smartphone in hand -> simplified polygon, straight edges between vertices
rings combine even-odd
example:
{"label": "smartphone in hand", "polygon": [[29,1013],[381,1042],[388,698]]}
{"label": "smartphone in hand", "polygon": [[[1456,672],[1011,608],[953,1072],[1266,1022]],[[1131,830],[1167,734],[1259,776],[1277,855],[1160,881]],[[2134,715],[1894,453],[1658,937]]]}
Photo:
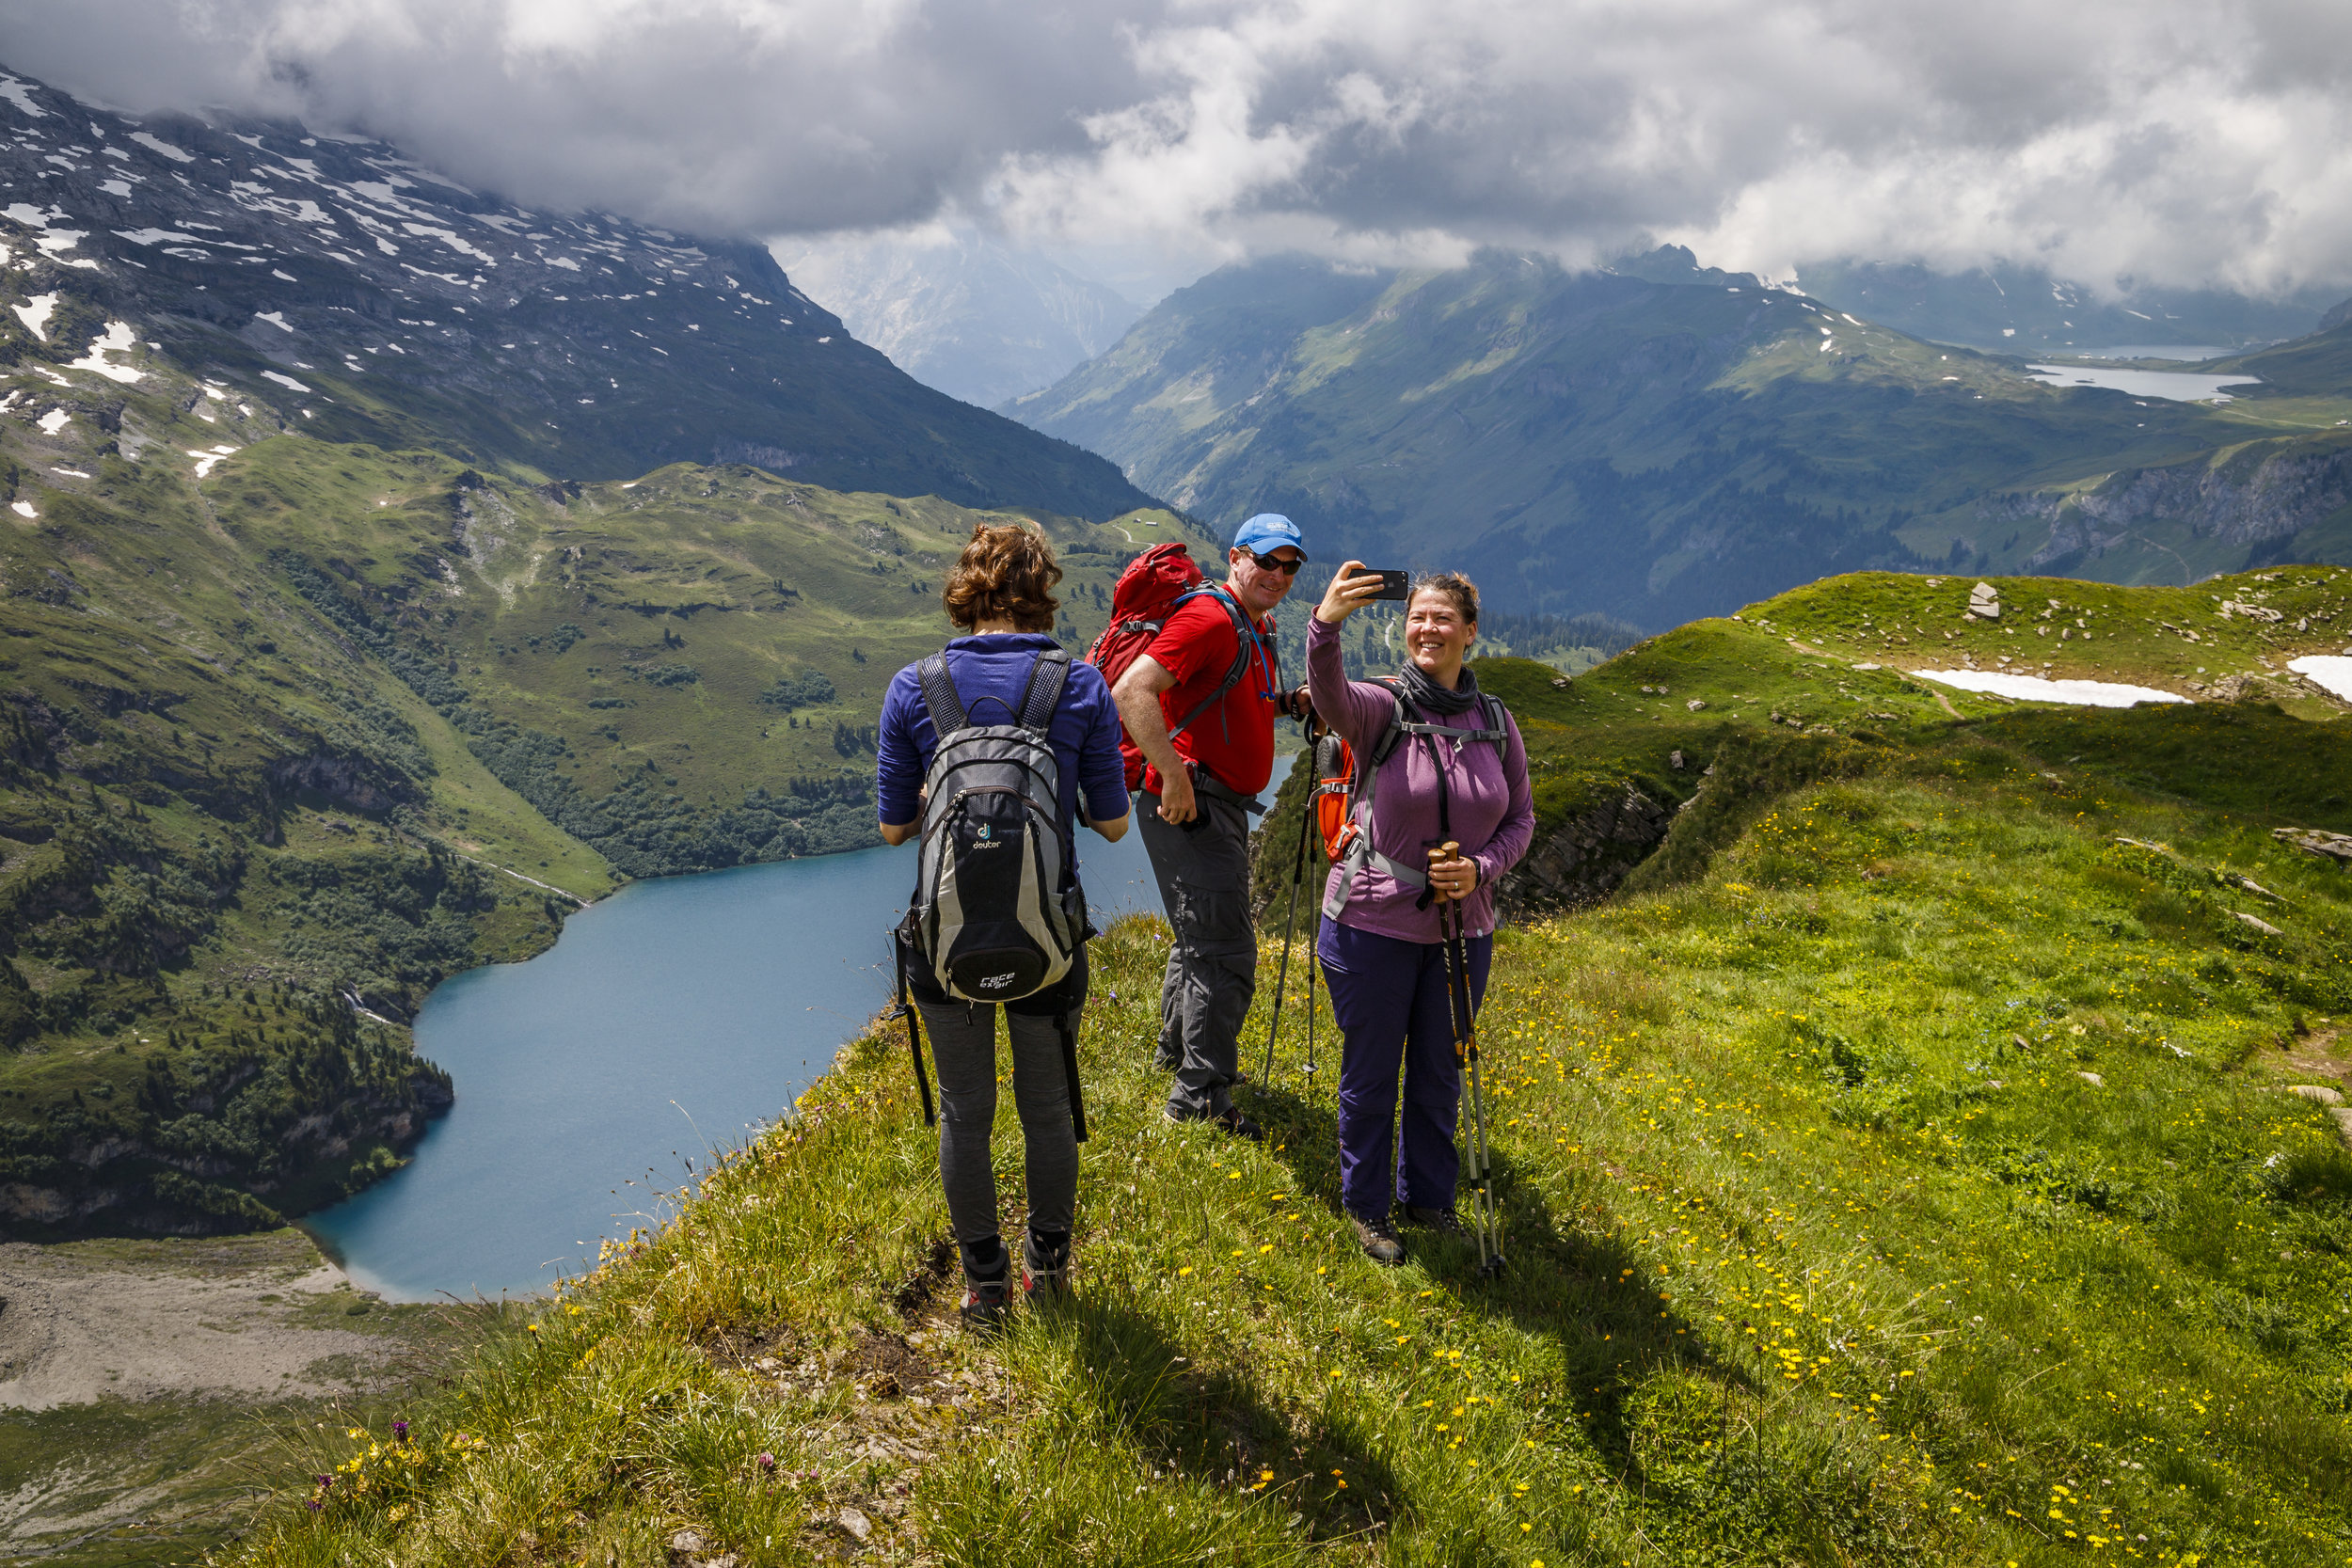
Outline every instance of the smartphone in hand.
{"label": "smartphone in hand", "polygon": [[1409,597],[1410,573],[1405,570],[1386,570],[1366,568],[1366,572],[1376,572],[1383,581],[1379,591],[1371,596],[1375,599],[1403,601]]}

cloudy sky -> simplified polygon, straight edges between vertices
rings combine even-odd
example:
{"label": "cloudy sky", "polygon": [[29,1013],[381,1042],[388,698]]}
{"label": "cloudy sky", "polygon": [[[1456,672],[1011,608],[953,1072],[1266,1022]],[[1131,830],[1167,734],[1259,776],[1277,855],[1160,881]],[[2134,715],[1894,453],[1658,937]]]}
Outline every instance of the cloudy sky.
{"label": "cloudy sky", "polygon": [[1168,258],[1183,273],[1248,252],[1303,247],[1370,260],[1444,260],[1486,242],[1547,248],[1575,261],[1645,241],[1678,240],[1714,264],[1782,277],[1805,260],[1849,255],[1960,266],[2006,256],[2089,282],[2212,283],[2262,293],[2352,282],[2352,4],[2328,0],[0,0],[0,61],[135,112],[201,104],[281,114],[391,138],[443,171],[530,204],[602,207],[690,230],[776,237],[974,220],[1046,249],[1090,245]]}

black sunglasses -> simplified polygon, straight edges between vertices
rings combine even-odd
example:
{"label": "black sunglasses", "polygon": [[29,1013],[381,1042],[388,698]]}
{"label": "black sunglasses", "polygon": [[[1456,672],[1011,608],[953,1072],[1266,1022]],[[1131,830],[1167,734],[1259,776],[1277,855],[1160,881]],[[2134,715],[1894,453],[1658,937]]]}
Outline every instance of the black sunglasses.
{"label": "black sunglasses", "polygon": [[1244,552],[1258,566],[1275,571],[1286,576],[1295,577],[1304,563],[1303,558],[1281,559],[1245,548]]}

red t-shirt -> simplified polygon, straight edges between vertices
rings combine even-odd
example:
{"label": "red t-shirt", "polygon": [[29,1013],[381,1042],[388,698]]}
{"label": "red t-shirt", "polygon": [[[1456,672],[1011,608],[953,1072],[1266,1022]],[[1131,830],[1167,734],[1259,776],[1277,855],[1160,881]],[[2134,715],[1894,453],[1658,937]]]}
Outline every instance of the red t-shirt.
{"label": "red t-shirt", "polygon": [[[1274,753],[1274,721],[1278,714],[1279,673],[1270,631],[1256,639],[1248,667],[1221,702],[1207,706],[1173,742],[1177,752],[1226,786],[1247,796],[1256,796],[1270,781]],[[1219,685],[1232,666],[1239,643],[1232,615],[1216,595],[1201,594],[1183,604],[1149,645],[1146,653],[1176,677],[1176,684],[1160,697],[1164,720],[1171,730]],[[1142,788],[1156,793],[1161,786],[1157,769],[1142,766]],[[1122,741],[1133,779],[1141,758],[1132,740]]]}

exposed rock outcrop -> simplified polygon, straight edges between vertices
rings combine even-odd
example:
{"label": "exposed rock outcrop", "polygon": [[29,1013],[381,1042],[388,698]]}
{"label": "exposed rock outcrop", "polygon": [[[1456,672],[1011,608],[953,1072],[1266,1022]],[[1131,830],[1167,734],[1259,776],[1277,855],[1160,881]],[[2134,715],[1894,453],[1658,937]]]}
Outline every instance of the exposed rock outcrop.
{"label": "exposed rock outcrop", "polygon": [[2025,564],[2038,570],[2081,553],[2120,545],[2132,533],[2160,523],[2186,524],[2197,535],[2237,544],[2258,544],[2290,537],[2352,502],[2352,442],[2299,440],[2258,443],[2227,451],[2217,459],[2119,471],[2088,492],[2063,496],[2050,493],[1997,498],[1979,504],[1987,520],[2046,523],[2052,536]]}
{"label": "exposed rock outcrop", "polygon": [[1605,896],[1664,838],[1675,813],[1629,784],[1622,795],[1567,821],[1534,847],[1501,883],[1498,900],[1506,918],[1593,904]]}

